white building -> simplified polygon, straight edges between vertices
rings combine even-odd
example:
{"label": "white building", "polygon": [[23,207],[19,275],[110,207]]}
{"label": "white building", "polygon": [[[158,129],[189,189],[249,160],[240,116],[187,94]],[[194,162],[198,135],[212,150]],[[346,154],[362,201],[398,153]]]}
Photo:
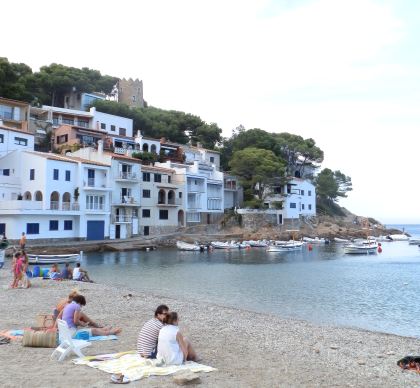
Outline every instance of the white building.
{"label": "white building", "polygon": [[200,162],[196,161],[190,165],[178,164],[169,161],[165,163],[157,163],[159,166],[175,170],[174,183],[180,186],[180,190],[182,193],[182,206],[186,212],[186,224],[191,225],[199,223],[209,224],[217,222],[223,214],[224,210],[224,202],[223,173],[216,170],[215,166],[205,162]]}
{"label": "white building", "polygon": [[272,187],[272,193],[265,198],[265,205],[271,208],[279,208],[283,209],[283,218],[289,219],[298,218],[301,216],[316,216],[316,190],[314,185],[308,180],[297,178],[291,178],[286,184]]}
{"label": "white building", "polygon": [[[17,129],[4,126],[2,121],[0,118],[0,158],[4,156],[10,152],[17,150],[34,150],[34,135],[24,130]],[[5,169],[0,165],[0,171]]]}
{"label": "white building", "polygon": [[3,169],[9,169],[11,175],[6,179],[0,179],[0,231],[4,231],[9,239],[19,239],[22,232],[26,233],[28,239],[74,238],[93,240],[100,240],[109,236],[110,201],[111,186],[110,169],[108,165],[78,158],[66,157],[53,154],[30,151],[17,151],[12,152],[0,159],[0,165]]}
{"label": "white building", "polygon": [[89,147],[83,148],[70,154],[88,160],[106,164],[110,166],[110,178],[112,186],[111,197],[110,199],[111,203],[110,215],[111,214],[109,235],[111,239],[125,239],[139,234],[139,210],[141,203],[141,193],[140,189],[141,175],[141,167],[140,160],[127,156],[103,151],[103,144],[99,141],[97,150]]}
{"label": "white building", "polygon": [[94,128],[104,131],[111,135],[121,136],[133,138],[133,120],[129,118],[104,113],[97,111],[95,107],[91,107],[89,111],[93,118]]}

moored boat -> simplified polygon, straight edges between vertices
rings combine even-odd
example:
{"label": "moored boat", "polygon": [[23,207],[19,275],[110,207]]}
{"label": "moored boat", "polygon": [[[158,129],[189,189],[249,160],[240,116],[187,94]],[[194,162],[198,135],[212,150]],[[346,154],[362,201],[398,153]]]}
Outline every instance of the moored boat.
{"label": "moored boat", "polygon": [[339,243],[350,243],[350,240],[336,237],[334,238],[334,242]]}
{"label": "moored boat", "polygon": [[273,244],[268,246],[267,251],[268,252],[284,252],[301,250],[304,243],[295,241],[289,241],[289,242],[278,244]]}
{"label": "moored boat", "polygon": [[190,251],[200,251],[200,247],[198,244],[194,244],[188,243],[181,241],[177,241],[176,245],[179,250]]}
{"label": "moored boat", "polygon": [[411,238],[408,240],[409,244],[410,245],[419,245],[420,243],[420,238]]}
{"label": "moored boat", "polygon": [[66,254],[56,255],[34,254],[28,254],[28,260],[29,264],[55,264],[53,263],[60,264],[69,263],[80,262],[83,256],[83,252],[81,251],[77,254]]}
{"label": "moored boat", "polygon": [[392,234],[388,237],[393,241],[405,241],[409,240],[409,237],[407,235],[403,234]]}
{"label": "moored boat", "polygon": [[364,241],[359,241],[351,243],[348,244],[344,246],[344,253],[349,254],[376,254],[378,249],[378,245],[375,241],[369,240],[362,240]]}
{"label": "moored boat", "polygon": [[216,249],[237,249],[239,248],[239,244],[235,242],[226,242],[214,241],[216,242],[211,242],[211,246]]}

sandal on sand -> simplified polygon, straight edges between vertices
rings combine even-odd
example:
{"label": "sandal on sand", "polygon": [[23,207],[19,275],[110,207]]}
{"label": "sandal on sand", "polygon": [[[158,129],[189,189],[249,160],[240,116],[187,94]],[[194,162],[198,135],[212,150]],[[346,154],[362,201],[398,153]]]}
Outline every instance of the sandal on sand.
{"label": "sandal on sand", "polygon": [[111,382],[115,384],[127,384],[131,381],[128,378],[121,374],[115,374],[111,375]]}

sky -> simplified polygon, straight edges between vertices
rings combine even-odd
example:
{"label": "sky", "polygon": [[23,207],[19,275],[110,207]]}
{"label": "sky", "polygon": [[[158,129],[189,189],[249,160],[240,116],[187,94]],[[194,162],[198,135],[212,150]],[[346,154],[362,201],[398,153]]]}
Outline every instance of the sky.
{"label": "sky", "polygon": [[74,0],[67,2],[41,0],[25,3],[23,12],[21,2],[6,2],[2,9],[7,15],[19,14],[19,24],[14,17],[2,18],[2,31],[10,31],[9,39],[2,39],[0,55],[12,62],[24,62],[36,70],[53,62],[76,67],[89,67],[113,76],[143,79],[144,96],[149,104],[160,108],[180,110],[197,115],[207,122],[216,122],[223,130],[224,136],[230,136],[232,129],[241,124],[248,128],[259,128],[271,132],[289,132],[312,138],[325,153],[324,167],[340,170],[352,178],[354,190],[339,203],[358,215],[374,217],[385,223],[420,223],[420,180],[417,175],[420,134],[420,52],[417,41],[420,36],[420,1],[398,0],[308,0],[300,1],[234,0],[120,1]]}

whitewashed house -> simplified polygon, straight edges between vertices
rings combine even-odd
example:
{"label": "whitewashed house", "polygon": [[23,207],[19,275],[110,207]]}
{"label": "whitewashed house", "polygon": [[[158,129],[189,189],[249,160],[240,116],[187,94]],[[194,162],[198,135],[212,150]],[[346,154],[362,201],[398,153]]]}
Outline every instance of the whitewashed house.
{"label": "whitewashed house", "polygon": [[110,167],[105,164],[89,161],[79,158],[66,157],[53,154],[30,151],[17,151],[12,152],[0,159],[0,165],[4,169],[9,169],[10,175],[7,180],[0,179],[0,231],[4,231],[9,239],[18,239],[23,231],[29,239],[79,238],[77,239],[100,240],[109,237],[110,195],[111,191],[109,173]]}
{"label": "whitewashed house", "polygon": [[98,150],[90,147],[83,148],[68,155],[79,157],[88,160],[106,164],[110,166],[110,179],[112,187],[111,196],[111,214],[109,235],[111,239],[123,239],[132,237],[139,234],[139,209],[141,205],[140,185],[141,179],[141,165],[139,160],[125,155],[121,155],[104,151],[102,142],[98,142]]}
{"label": "whitewashed house", "polygon": [[[34,150],[34,135],[24,130],[17,129],[4,126],[2,121],[0,118],[0,157],[7,155],[10,152],[17,150]],[[0,170],[4,169],[0,164]]]}
{"label": "whitewashed house", "polygon": [[183,207],[186,213],[186,225],[202,224],[211,224],[216,222],[223,216],[224,210],[224,202],[223,173],[216,170],[215,166],[205,162],[196,161],[192,164],[186,165],[168,161],[164,163],[157,163],[159,166],[175,170],[174,183],[179,185],[182,195]]}

